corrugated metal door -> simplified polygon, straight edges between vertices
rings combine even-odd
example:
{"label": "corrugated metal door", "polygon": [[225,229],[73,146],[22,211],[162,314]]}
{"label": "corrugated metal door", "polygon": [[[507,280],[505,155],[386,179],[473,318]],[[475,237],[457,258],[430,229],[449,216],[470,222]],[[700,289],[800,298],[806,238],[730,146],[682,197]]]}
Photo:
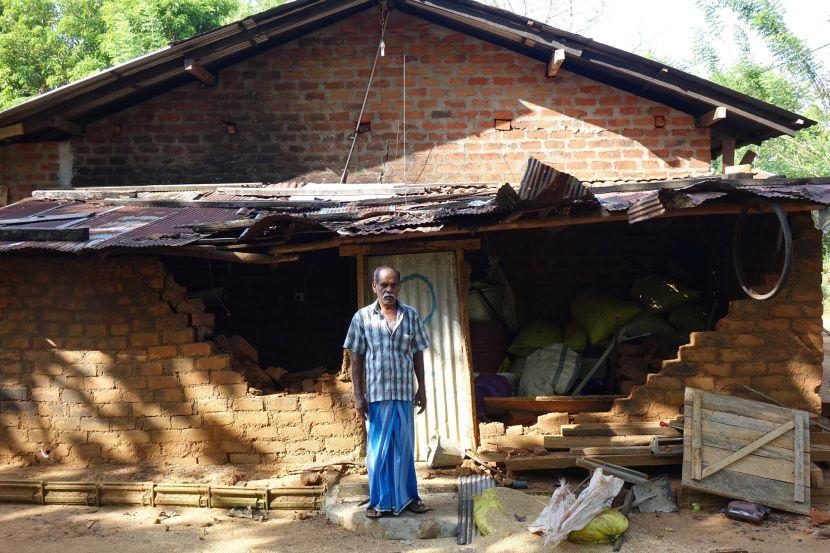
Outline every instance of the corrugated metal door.
{"label": "corrugated metal door", "polygon": [[428,442],[433,435],[437,434],[467,448],[474,448],[471,377],[462,330],[457,283],[456,252],[433,252],[429,253],[372,256],[365,258],[367,301],[375,297],[371,289],[374,267],[390,263],[401,271],[402,289],[399,300],[417,309],[424,323],[432,345],[425,353],[425,382],[427,390],[427,410],[416,418],[415,459],[425,462]]}

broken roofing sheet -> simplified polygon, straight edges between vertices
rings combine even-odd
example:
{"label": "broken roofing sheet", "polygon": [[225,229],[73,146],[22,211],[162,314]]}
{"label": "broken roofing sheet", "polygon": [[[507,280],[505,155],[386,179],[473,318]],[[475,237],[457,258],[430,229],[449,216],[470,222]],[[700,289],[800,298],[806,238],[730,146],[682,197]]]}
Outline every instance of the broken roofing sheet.
{"label": "broken roofing sheet", "polygon": [[519,188],[506,184],[413,185],[387,184],[350,184],[264,185],[260,184],[155,186],[49,190],[34,192],[33,197],[0,209],[0,231],[89,228],[89,241],[38,241],[34,232],[23,241],[0,241],[0,252],[16,250],[54,250],[74,252],[120,248],[180,247],[197,245],[248,249],[275,245],[302,244],[335,236],[394,235],[412,231],[426,234],[449,228],[474,230],[478,228],[498,229],[501,224],[540,217],[595,215],[617,216],[627,213],[629,222],[636,222],[721,199],[741,203],[753,198],[783,199],[830,206],[830,179],[729,179],[717,176],[665,181],[628,182],[617,185],[589,187],[573,177],[531,157]]}

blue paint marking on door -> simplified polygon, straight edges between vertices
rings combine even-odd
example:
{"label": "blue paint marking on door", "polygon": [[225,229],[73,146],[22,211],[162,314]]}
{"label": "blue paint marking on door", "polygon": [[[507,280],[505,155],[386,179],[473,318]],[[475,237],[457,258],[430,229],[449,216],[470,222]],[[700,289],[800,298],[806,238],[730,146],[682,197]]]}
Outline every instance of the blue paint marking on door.
{"label": "blue paint marking on door", "polygon": [[413,281],[417,280],[421,281],[426,285],[430,295],[431,301],[431,306],[427,315],[421,315],[424,326],[429,326],[437,308],[437,298],[435,294],[433,285],[427,277],[419,273],[411,273],[403,278],[401,281],[401,287],[409,281]]}

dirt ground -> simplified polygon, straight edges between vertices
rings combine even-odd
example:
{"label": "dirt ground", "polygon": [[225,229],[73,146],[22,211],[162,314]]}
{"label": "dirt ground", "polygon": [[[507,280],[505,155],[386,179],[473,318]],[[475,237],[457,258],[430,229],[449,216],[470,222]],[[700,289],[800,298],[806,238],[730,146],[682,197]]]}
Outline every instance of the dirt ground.
{"label": "dirt ground", "polygon": [[[489,543],[479,536],[471,546],[458,547],[451,539],[399,542],[373,539],[344,530],[327,522],[321,514],[300,520],[295,513],[274,514],[266,521],[230,518],[224,510],[213,509],[177,508],[175,516],[155,525],[160,509],[145,507],[139,508],[12,505],[0,505],[0,541],[3,551],[18,553],[65,553],[79,551],[95,553],[167,552],[171,551],[232,553],[253,552],[404,552],[431,553],[440,551],[489,552],[542,550],[540,541],[534,536],[521,540],[521,550],[513,540]],[[776,552],[823,553],[830,550],[830,541],[819,539],[808,533],[810,523],[806,518],[777,514],[772,521],[760,527],[731,521],[716,513],[694,513],[687,511],[680,514],[634,514],[628,536],[622,550],[632,552],[705,552],[721,547],[741,548],[751,552]],[[608,552],[611,546],[581,546],[565,543],[558,550],[564,552]]]}
{"label": "dirt ground", "polygon": [[[80,551],[92,553],[213,552],[229,553],[256,552],[288,552],[319,553],[353,551],[362,553],[385,552],[405,552],[430,553],[446,551],[505,553],[544,551],[539,538],[530,534],[508,540],[488,540],[478,535],[471,546],[456,546],[454,539],[410,541],[399,542],[368,538],[330,524],[319,514],[272,511],[264,522],[228,517],[228,510],[169,507],[91,507],[0,504],[0,552],[70,553]],[[717,505],[704,505],[704,511],[694,512],[685,507],[681,513],[659,515],[634,513],[623,551],[642,553],[707,552],[722,548],[741,549],[755,553],[793,551],[801,553],[825,553],[830,550],[830,541],[814,537],[808,518],[777,512],[760,527],[729,520],[719,513]],[[96,469],[0,469],[0,479],[41,477],[50,479],[94,481],[140,479],[161,481],[160,475],[122,467],[100,467]],[[245,474],[225,467],[207,474],[182,470],[164,473],[164,481],[196,481],[229,484],[239,480],[275,482],[266,474]],[[610,545],[590,546],[563,543],[558,552],[609,552]],[[812,503],[827,512],[830,508],[826,494]],[[177,513],[156,523],[161,511]]]}

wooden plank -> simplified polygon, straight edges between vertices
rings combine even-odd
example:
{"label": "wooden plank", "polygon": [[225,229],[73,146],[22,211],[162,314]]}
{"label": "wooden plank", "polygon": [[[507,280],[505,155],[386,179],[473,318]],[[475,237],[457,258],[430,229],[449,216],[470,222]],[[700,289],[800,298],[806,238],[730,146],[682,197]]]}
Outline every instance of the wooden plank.
{"label": "wooden plank", "polygon": [[[792,430],[793,430],[795,421],[791,420],[769,433],[716,462],[709,465],[702,473],[703,479],[748,455],[757,449]],[[699,433],[697,438],[700,439]],[[695,437],[693,434],[693,442]],[[798,450],[795,455],[798,455]]]}
{"label": "wooden plank", "polygon": [[[785,482],[790,484],[794,483],[793,459],[775,459],[748,454],[726,465],[731,471],[739,473],[760,476],[775,481]],[[707,468],[715,465],[726,458],[730,451],[703,445],[701,449],[701,458],[703,466],[703,480],[712,474],[707,474]]]}
{"label": "wooden plank", "polygon": [[723,106],[719,106],[709,112],[701,116],[697,120],[697,125],[700,127],[708,127],[715,123],[725,120],[727,116],[727,108]]}
{"label": "wooden plank", "polygon": [[537,447],[544,447],[544,436],[540,435],[521,435],[519,436],[499,436],[491,438],[486,438],[482,441],[487,443],[494,444],[498,447],[504,448],[527,449],[531,450]]}
{"label": "wooden plank", "polygon": [[199,63],[192,59],[184,59],[184,70],[201,82],[206,86],[211,86],[215,84],[216,80],[215,75],[208,71]]}
{"label": "wooden plank", "polygon": [[742,435],[754,432],[767,433],[787,421],[775,422],[765,421],[731,413],[725,413],[721,411],[714,411],[703,407],[702,412],[702,418],[704,422],[710,422],[733,428],[737,434]]}
{"label": "wooden plank", "polygon": [[576,460],[577,466],[591,470],[598,468],[602,469],[604,473],[619,477],[625,481],[634,484],[644,483],[648,481],[648,475],[636,470],[608,463],[594,459],[588,459],[581,457]]}
{"label": "wooden plank", "polygon": [[[702,445],[729,451],[736,451],[762,436],[763,433],[731,427],[707,421],[703,421]],[[756,455],[776,459],[794,460],[792,439],[783,435],[752,453]],[[747,434],[729,433],[731,428],[748,433]]]}
{"label": "wooden plank", "polygon": [[61,229],[53,228],[49,229],[27,228],[0,228],[0,241],[55,241],[78,242],[84,242],[89,240],[89,228],[84,227],[82,228],[71,228]]}
{"label": "wooden plank", "polygon": [[758,155],[752,150],[746,150],[739,162],[739,165],[751,165],[754,161]]}
{"label": "wooden plank", "polygon": [[[566,452],[556,452],[543,456],[524,456],[511,458],[505,460],[506,469],[515,471],[528,470],[558,469],[576,466],[576,459],[580,457]],[[663,456],[650,454],[636,455],[607,455],[591,457],[592,460],[598,460],[621,466],[646,466],[679,464],[683,461],[681,456]]]}
{"label": "wooden plank", "polygon": [[[613,446],[609,447],[593,447],[573,448],[569,450],[572,454],[591,457],[596,456],[609,455],[654,454],[649,446]],[[676,445],[668,445],[661,448],[660,454],[680,454],[683,447],[681,443]]]}
{"label": "wooden plank", "polygon": [[476,401],[472,353],[469,325],[469,311],[468,304],[471,268],[464,258],[465,250],[460,248],[455,251],[456,273],[456,283],[459,302],[459,308],[462,340],[462,345],[467,366],[469,389],[473,391],[471,395],[471,406],[473,421],[472,431],[473,435],[473,444],[477,447],[480,443],[478,411]]}
{"label": "wooden plank", "polygon": [[549,450],[578,448],[583,447],[635,446],[650,445],[653,435],[599,436],[567,436],[547,435],[543,437],[543,444],[545,448]]}
{"label": "wooden plank", "polygon": [[597,396],[546,396],[524,397],[485,397],[484,401],[487,406],[500,411],[516,410],[534,413],[550,413],[554,412],[563,413],[598,412],[610,410],[614,400],[625,396],[617,395],[599,395]]}
{"label": "wooden plank", "polygon": [[[697,480],[702,479],[701,426],[702,400],[699,393],[692,394],[692,429],[691,450],[692,470],[693,478]],[[689,390],[685,391],[688,395]]]}
{"label": "wooden plank", "polygon": [[679,430],[669,427],[662,427],[659,422],[637,422],[633,423],[582,423],[566,425],[562,425],[561,429],[563,436],[609,436],[642,435],[677,436],[681,435]]}
{"label": "wooden plank", "polygon": [[[777,406],[762,402],[738,397],[720,395],[692,388],[687,390],[695,390],[704,394],[703,410],[719,411],[779,424],[783,424],[791,420],[795,410]],[[692,403],[686,402],[690,407]]]}
{"label": "wooden plank", "polygon": [[[683,478],[682,485],[685,487],[729,498],[741,498],[748,501],[752,501],[790,512],[805,514],[809,513],[809,504],[793,503],[793,489],[791,485],[785,485],[776,481],[761,477],[734,472],[728,469],[721,470],[707,478],[705,482],[694,481],[687,476],[691,473],[691,461],[685,461],[683,465]],[[805,502],[809,495],[809,488],[805,494]]]}
{"label": "wooden plank", "polygon": [[794,457],[793,463],[794,479],[794,502],[799,503],[804,503],[804,495],[803,490],[805,486],[809,487],[809,482],[805,482],[805,461],[809,467],[809,454],[804,451],[806,427],[806,413],[796,413],[794,416],[793,443]]}
{"label": "wooden plank", "polygon": [[821,445],[830,447],[830,432],[810,432],[810,445]]}
{"label": "wooden plank", "polygon": [[555,77],[564,62],[566,57],[566,53],[564,49],[556,49],[552,54],[547,66],[546,73],[547,77]]}

